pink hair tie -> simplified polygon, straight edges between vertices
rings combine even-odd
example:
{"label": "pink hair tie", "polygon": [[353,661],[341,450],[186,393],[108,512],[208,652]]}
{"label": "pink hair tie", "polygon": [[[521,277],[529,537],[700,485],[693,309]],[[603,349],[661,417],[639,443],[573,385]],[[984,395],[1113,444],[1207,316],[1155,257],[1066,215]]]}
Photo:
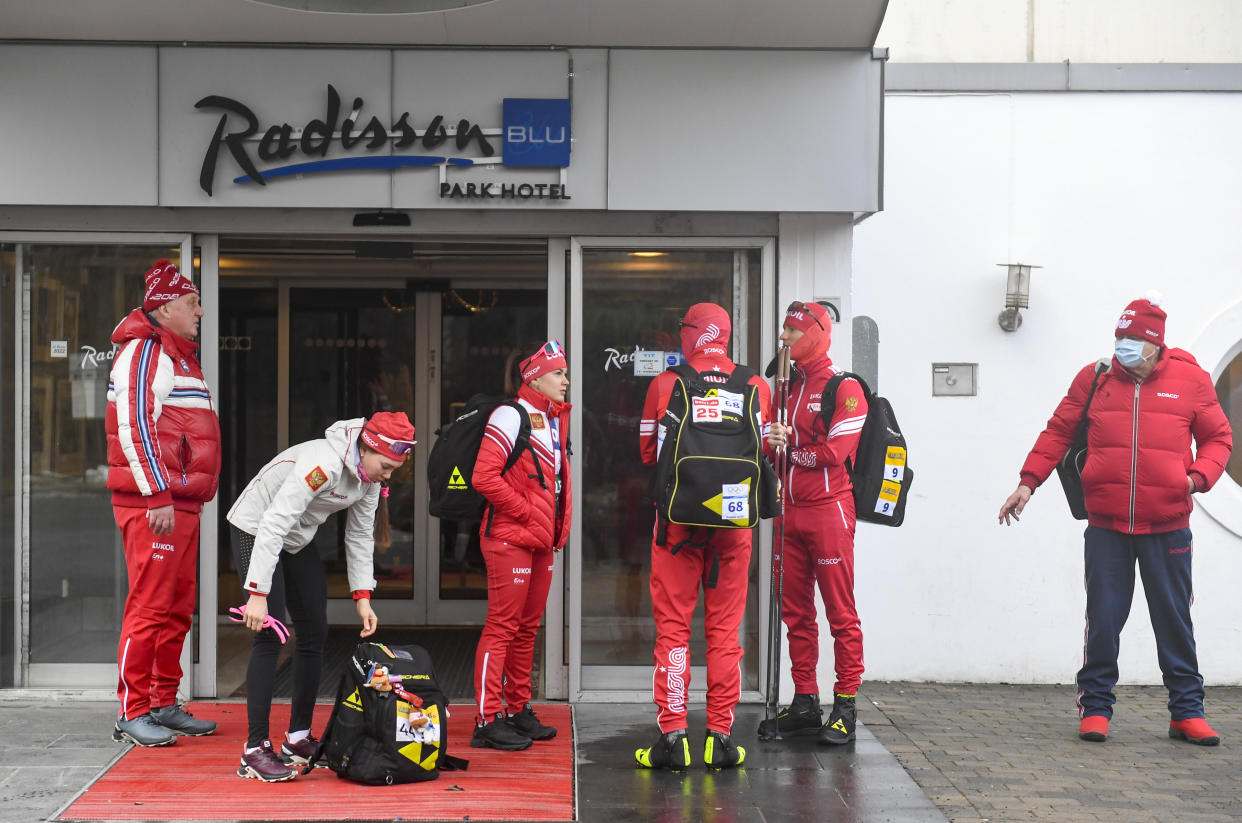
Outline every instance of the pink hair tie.
{"label": "pink hair tie", "polygon": [[[275,632],[282,645],[286,643],[290,633],[288,629],[279,619],[275,618],[269,613],[265,617],[260,630],[268,628],[272,628]],[[244,623],[244,607],[238,606],[229,609],[231,621],[240,623]]]}
{"label": "pink hair tie", "polygon": [[386,484],[381,484],[380,496],[385,499],[389,497],[389,486]]}

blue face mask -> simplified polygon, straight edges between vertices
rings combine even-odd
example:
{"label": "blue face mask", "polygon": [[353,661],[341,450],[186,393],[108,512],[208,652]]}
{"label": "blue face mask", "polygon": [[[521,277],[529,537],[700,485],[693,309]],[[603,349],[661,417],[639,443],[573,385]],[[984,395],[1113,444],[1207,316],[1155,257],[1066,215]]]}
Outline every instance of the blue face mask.
{"label": "blue face mask", "polygon": [[1118,338],[1115,343],[1115,354],[1118,360],[1124,367],[1133,368],[1146,360],[1143,355],[1144,341],[1131,338]]}

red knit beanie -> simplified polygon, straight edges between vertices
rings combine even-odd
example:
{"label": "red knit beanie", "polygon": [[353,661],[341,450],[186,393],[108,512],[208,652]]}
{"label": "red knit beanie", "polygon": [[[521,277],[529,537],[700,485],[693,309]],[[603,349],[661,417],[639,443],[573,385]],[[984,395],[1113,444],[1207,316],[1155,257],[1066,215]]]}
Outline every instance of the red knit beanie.
{"label": "red knit beanie", "polygon": [[795,301],[788,307],[784,320],[785,325],[803,332],[802,337],[794,343],[790,350],[790,358],[797,362],[804,363],[823,355],[828,351],[831,341],[832,322],[828,309],[820,303]]}
{"label": "red knit beanie", "polygon": [[156,262],[145,274],[145,291],[143,305],[144,311],[151,312],[160,306],[188,294],[198,294],[199,290],[194,285],[189,278],[182,275],[176,265],[165,258]]}
{"label": "red knit beanie", "polygon": [[1160,346],[1164,345],[1165,322],[1167,317],[1166,312],[1159,307],[1162,301],[1162,295],[1158,292],[1150,291],[1144,297],[1130,302],[1123,311],[1116,325],[1115,337],[1130,336],[1141,338]]}
{"label": "red knit beanie", "polygon": [[527,384],[541,376],[550,372],[567,368],[567,361],[564,349],[558,341],[549,340],[532,354],[521,362],[519,366],[522,382]]}
{"label": "red knit beanie", "polygon": [[360,439],[362,443],[385,458],[399,463],[404,462],[415,444],[415,427],[404,412],[377,412],[371,416],[360,433]]}

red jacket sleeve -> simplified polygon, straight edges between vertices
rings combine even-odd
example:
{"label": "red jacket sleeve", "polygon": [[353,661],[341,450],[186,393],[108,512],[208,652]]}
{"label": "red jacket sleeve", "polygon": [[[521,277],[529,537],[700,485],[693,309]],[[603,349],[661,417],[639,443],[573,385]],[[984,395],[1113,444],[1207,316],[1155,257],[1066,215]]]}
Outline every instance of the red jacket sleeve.
{"label": "red jacket sleeve", "polygon": [[1191,425],[1191,431],[1195,441],[1195,458],[1187,473],[1196,473],[1203,478],[1203,483],[1196,479],[1196,486],[1199,491],[1206,491],[1214,485],[1223,473],[1232,451],[1233,436],[1230,424],[1222,408],[1213,385],[1207,373],[1203,372],[1196,394],[1197,410]]}
{"label": "red jacket sleeve", "polygon": [[171,505],[173,501],[161,448],[156,411],[155,380],[163,355],[162,347],[156,337],[133,341],[124,386],[114,386],[117,393],[125,392],[124,410],[118,403],[117,438],[135,476],[135,485],[148,497],[147,504],[150,509]]}
{"label": "red jacket sleeve", "polygon": [[1092,363],[1082,368],[1073,380],[1065,396],[1060,402],[1026,458],[1020,473],[1020,484],[1034,490],[1045,481],[1065,454],[1073,440],[1078,425],[1081,420],[1095,374],[1096,363]]}
{"label": "red jacket sleeve", "polygon": [[472,486],[497,509],[521,523],[526,523],[527,500],[501,473],[513,447],[509,437],[494,423],[496,415],[509,407],[502,407],[492,414],[481,442],[471,479]]}
{"label": "red jacket sleeve", "polygon": [[640,455],[644,465],[653,466],[657,463],[659,443],[659,424],[665,413],[676,377],[672,372],[665,371],[654,378],[648,387],[639,427],[639,441]]}
{"label": "red jacket sleeve", "polygon": [[[789,461],[804,468],[815,468],[827,466],[843,466],[846,460],[856,457],[858,443],[868,410],[868,403],[858,381],[852,378],[844,378],[837,387],[835,405],[830,418],[830,425],[823,439],[818,439],[808,446],[792,449],[789,453]],[[822,415],[814,422],[817,430],[822,424]]]}

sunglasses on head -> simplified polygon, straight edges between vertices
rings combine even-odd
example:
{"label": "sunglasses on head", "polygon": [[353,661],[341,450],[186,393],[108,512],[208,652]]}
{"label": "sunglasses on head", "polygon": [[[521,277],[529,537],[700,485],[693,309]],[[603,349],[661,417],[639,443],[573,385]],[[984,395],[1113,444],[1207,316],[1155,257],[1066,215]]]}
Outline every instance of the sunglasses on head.
{"label": "sunglasses on head", "polygon": [[403,456],[410,452],[417,441],[399,440],[390,438],[382,435],[369,428],[365,428],[364,431],[386,444],[394,455]]}
{"label": "sunglasses on head", "polygon": [[554,357],[558,355],[564,355],[564,350],[559,341],[551,340],[543,344],[542,351],[547,357]]}
{"label": "sunglasses on head", "polygon": [[806,314],[819,326],[821,330],[825,330],[823,325],[818,319],[814,313],[809,310],[809,305],[801,301],[793,301],[786,310],[786,314],[798,312]]}

